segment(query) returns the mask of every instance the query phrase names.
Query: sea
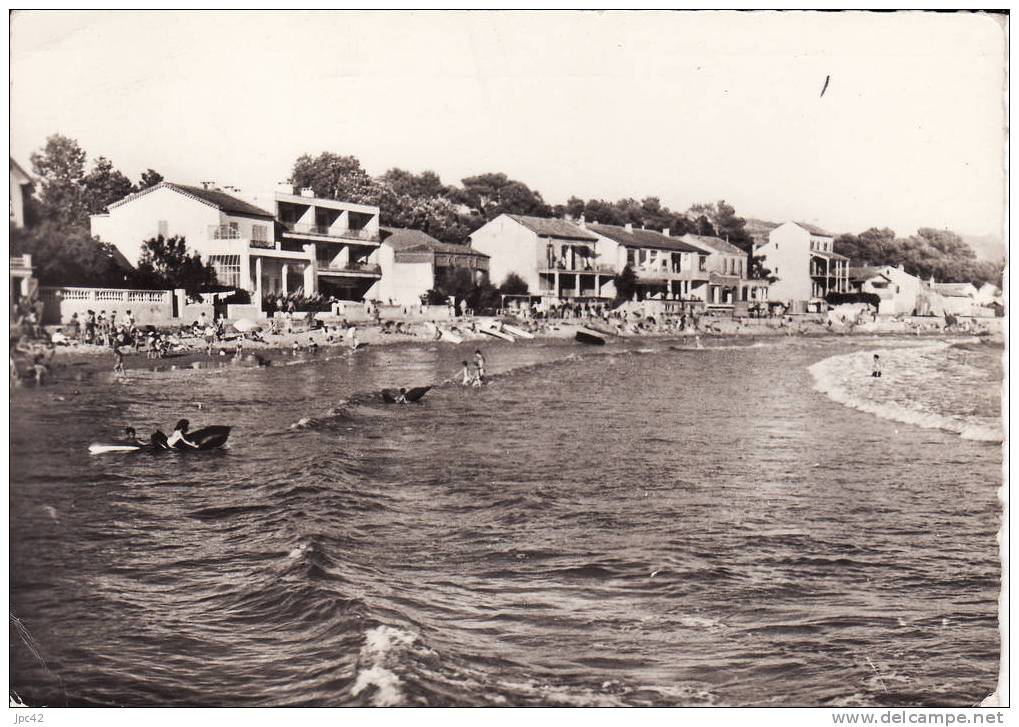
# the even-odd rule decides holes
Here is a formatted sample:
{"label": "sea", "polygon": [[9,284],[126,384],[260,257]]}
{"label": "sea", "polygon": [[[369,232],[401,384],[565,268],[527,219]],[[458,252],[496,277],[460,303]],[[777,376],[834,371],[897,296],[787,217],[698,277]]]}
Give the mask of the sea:
{"label": "sea", "polygon": [[[490,381],[479,389],[450,382],[477,344],[404,344],[274,358],[270,367],[169,368],[173,361],[130,361],[127,381],[60,370],[53,386],[12,392],[10,495],[10,698],[31,706],[972,706],[995,690],[1001,645],[998,629],[1002,347],[981,339],[819,336],[728,339],[622,339],[600,348],[559,341],[483,344]],[[224,451],[90,455],[89,443],[112,440],[127,424],[146,434],[184,417],[196,428],[216,424],[234,428]],[[433,386],[419,404],[386,405],[381,388]],[[874,353],[880,355],[881,378],[871,376]]]}

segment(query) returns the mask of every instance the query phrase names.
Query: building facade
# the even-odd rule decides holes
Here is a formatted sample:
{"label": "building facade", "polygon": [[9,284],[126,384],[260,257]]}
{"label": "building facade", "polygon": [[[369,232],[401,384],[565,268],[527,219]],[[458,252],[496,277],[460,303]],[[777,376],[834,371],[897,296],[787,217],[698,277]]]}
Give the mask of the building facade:
{"label": "building facade", "polygon": [[562,219],[502,214],[472,233],[470,237],[472,248],[489,256],[490,276],[493,283],[499,286],[511,272],[527,283],[530,293],[555,302],[575,300],[606,300],[615,297],[613,279],[617,271],[615,253],[598,247],[599,237],[581,226]]}
{"label": "building facade", "polygon": [[766,280],[751,279],[749,275],[747,252],[718,237],[687,234],[680,238],[685,242],[708,253],[707,268],[710,274],[706,294],[706,302],[712,307],[734,307],[738,303],[746,303],[750,306],[767,307],[770,286]]}
{"label": "building facade", "polygon": [[378,291],[378,299],[384,303],[399,305],[418,305],[427,291],[437,289],[444,277],[458,270],[466,270],[476,284],[487,280],[489,272],[489,256],[468,246],[443,243],[421,231],[399,228],[381,227],[382,242],[379,257],[382,274]]}
{"label": "building facade", "polygon": [[315,197],[311,189],[303,189],[296,195],[291,185],[281,185],[276,191],[243,195],[250,203],[272,211],[276,221],[275,238],[280,250],[287,252],[307,252],[308,259],[310,290],[339,300],[356,301],[378,299],[382,270],[380,264],[380,212],[379,207]]}
{"label": "building facade", "polygon": [[764,264],[776,280],[771,284],[769,296],[773,300],[790,304],[794,307],[819,308],[823,306],[825,297],[830,293],[846,293],[850,290],[848,278],[848,258],[833,252],[834,236],[812,225],[795,222],[787,222],[770,231],[767,243],[760,246],[755,254],[763,259]]}
{"label": "building facade", "polygon": [[906,272],[902,265],[896,266],[876,266],[854,267],[848,269],[849,281],[852,292],[876,294],[880,299],[879,314],[886,315],[913,315],[918,310],[922,287],[921,279]]}
{"label": "building facade", "polygon": [[668,229],[659,232],[627,225],[621,226],[598,224],[589,224],[584,227],[598,236],[600,249],[606,250],[606,259],[615,258],[613,265],[616,272],[621,272],[627,264],[637,277],[638,295],[643,298],[656,297],[668,300],[698,301],[707,302],[707,290],[710,274],[707,264],[708,253],[675,237],[670,237]]}
{"label": "building facade", "polygon": [[30,196],[33,183],[31,176],[12,158],[10,159],[9,213],[11,222],[17,227],[25,227],[25,201]]}

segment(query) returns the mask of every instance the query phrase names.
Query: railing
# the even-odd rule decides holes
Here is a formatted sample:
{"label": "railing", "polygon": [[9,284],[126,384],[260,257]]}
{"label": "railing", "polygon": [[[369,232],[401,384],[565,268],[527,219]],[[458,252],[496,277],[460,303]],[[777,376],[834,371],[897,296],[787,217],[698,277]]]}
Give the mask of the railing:
{"label": "railing", "polygon": [[114,289],[87,288],[59,288],[52,290],[51,295],[69,301],[120,302],[153,303],[169,303],[172,299],[173,291],[149,290]]}
{"label": "railing", "polygon": [[338,230],[333,230],[329,226],[313,224],[284,222],[283,226],[287,231],[300,234],[306,234],[334,238],[354,239],[375,242],[379,242],[379,233],[365,228],[354,228]]}
{"label": "railing", "polygon": [[26,254],[19,256],[10,256],[10,265],[11,269],[23,268],[31,268],[31,255]]}
{"label": "railing", "polygon": [[208,228],[209,239],[216,240],[238,240],[243,238],[238,228],[227,225],[212,225]]}
{"label": "railing", "polygon": [[335,272],[348,272],[359,273],[376,274],[381,275],[381,265],[372,264],[353,263],[345,265],[334,265],[322,266],[324,270]]}
{"label": "railing", "polygon": [[615,267],[607,264],[586,264],[582,263],[573,267],[567,267],[565,262],[561,259],[557,259],[550,265],[548,265],[543,269],[551,272],[556,271],[568,273],[602,273],[615,274],[617,271]]}

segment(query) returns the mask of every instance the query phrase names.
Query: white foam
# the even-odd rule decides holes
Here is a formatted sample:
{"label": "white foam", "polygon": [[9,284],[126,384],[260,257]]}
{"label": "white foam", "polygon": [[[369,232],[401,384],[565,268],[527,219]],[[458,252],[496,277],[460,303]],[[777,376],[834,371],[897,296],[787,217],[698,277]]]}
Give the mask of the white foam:
{"label": "white foam", "polygon": [[[917,404],[915,408],[880,395],[882,390],[873,390],[873,386],[887,387],[893,385],[887,378],[871,379],[869,368],[874,351],[868,350],[830,357],[808,367],[815,380],[814,389],[825,394],[834,401],[848,407],[885,419],[929,429],[938,429],[955,433],[965,439],[989,442],[1001,442],[1003,435],[1000,427],[975,422],[965,416],[950,416],[944,413],[926,410]],[[904,349],[880,350],[885,358],[899,351],[924,354],[949,348],[949,343],[940,342],[929,345]]]}
{"label": "white foam", "polygon": [[373,706],[386,707],[401,704],[404,700],[401,680],[389,667],[396,663],[400,653],[412,647],[417,638],[415,633],[381,624],[365,633],[365,642],[361,649],[358,661],[359,667],[351,693],[356,696],[367,689],[374,688],[371,698]]}

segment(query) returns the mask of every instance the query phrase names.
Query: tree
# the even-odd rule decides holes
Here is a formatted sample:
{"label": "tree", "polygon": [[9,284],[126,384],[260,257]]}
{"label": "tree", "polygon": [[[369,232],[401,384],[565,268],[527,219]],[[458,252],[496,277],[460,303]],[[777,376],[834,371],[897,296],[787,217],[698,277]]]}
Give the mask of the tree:
{"label": "tree", "polygon": [[637,275],[628,263],[620,273],[615,276],[614,279],[616,294],[618,300],[628,301],[633,299],[637,291]]}
{"label": "tree", "polygon": [[32,154],[30,158],[34,173],[40,183],[40,211],[43,218],[64,226],[87,223],[87,206],[83,188],[86,155],[76,140],[57,134],[49,136],[43,149]]}
{"label": "tree", "polygon": [[488,221],[504,213],[544,216],[550,214],[551,210],[539,193],[521,182],[510,179],[504,173],[488,173],[462,179],[463,188],[458,195],[458,201],[466,205],[476,216]]}
{"label": "tree", "polygon": [[529,292],[529,286],[518,274],[510,272],[499,287],[499,293],[507,295],[527,295]]}
{"label": "tree", "polygon": [[140,180],[137,186],[139,191],[147,189],[156,185],[163,181],[165,179],[160,173],[150,168],[141,174]]}
{"label": "tree", "polygon": [[125,197],[135,191],[135,187],[124,174],[113,168],[112,161],[100,155],[94,161],[92,170],[81,179],[85,207],[89,215],[105,212],[108,205]]}
{"label": "tree", "polygon": [[352,156],[344,156],[328,152],[324,152],[315,157],[305,154],[297,159],[293,168],[290,181],[297,188],[312,188],[316,197],[340,200],[364,204],[376,204],[380,195],[376,183],[361,166],[359,160]]}
{"label": "tree", "polygon": [[214,270],[210,264],[202,261],[198,253],[188,254],[185,237],[175,236],[166,239],[160,235],[143,243],[141,258],[132,278],[135,283],[143,287],[162,288],[182,288],[191,296],[196,295],[202,287],[213,284],[216,279]]}
{"label": "tree", "polygon": [[11,252],[18,255],[25,254],[31,255],[36,276],[42,285],[59,286],[91,286],[110,287],[123,286],[128,271],[119,264],[112,247],[91,237],[88,229],[81,225],[67,226],[48,219],[34,228],[19,229],[12,225],[10,229]]}

